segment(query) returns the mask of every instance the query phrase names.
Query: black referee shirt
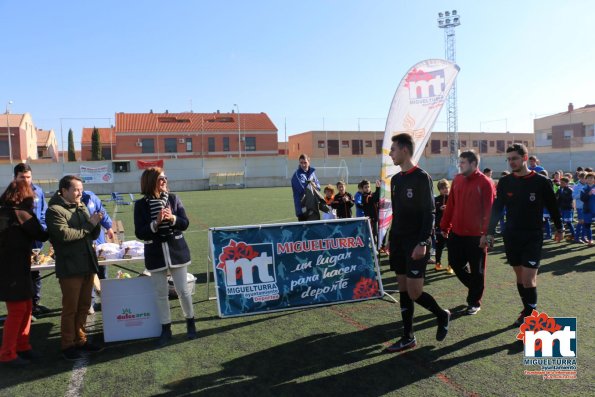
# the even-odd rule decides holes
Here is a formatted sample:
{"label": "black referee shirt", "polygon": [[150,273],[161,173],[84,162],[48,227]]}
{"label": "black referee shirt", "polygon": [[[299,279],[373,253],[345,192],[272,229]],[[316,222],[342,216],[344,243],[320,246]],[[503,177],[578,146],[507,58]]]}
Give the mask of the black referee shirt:
{"label": "black referee shirt", "polygon": [[435,210],[432,178],[424,171],[416,166],[406,172],[400,172],[394,175],[391,180],[391,198],[393,215],[391,231],[393,238],[397,236],[405,237],[416,240],[420,242],[428,240],[431,236],[434,220]]}
{"label": "black referee shirt", "polygon": [[544,207],[548,209],[552,220],[558,231],[562,229],[561,217],[552,185],[546,177],[531,171],[527,176],[519,177],[512,174],[502,177],[499,181],[497,187],[497,196],[493,205],[488,234],[493,235],[497,224],[501,216],[502,210],[506,206],[506,230],[517,231],[541,231],[543,224],[543,211]]}

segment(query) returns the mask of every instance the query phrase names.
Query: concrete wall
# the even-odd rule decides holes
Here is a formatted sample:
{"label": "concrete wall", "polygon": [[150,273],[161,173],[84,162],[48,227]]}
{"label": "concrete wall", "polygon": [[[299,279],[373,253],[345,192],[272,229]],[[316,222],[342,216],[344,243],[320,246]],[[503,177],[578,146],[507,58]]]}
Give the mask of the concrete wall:
{"label": "concrete wall", "polygon": [[[284,157],[272,156],[268,157],[233,159],[214,158],[208,159],[178,159],[164,160],[170,186],[173,191],[181,191],[204,190],[209,188],[209,174],[225,172],[244,172],[246,187],[261,187],[290,186],[290,179],[299,164],[296,160],[288,160]],[[81,165],[96,167],[107,165],[111,168],[111,161],[95,162],[32,164],[34,181],[43,187],[45,191],[53,191],[57,189],[58,180],[65,174],[79,174]],[[542,165],[551,172],[555,170],[574,171],[577,166],[595,166],[595,157],[592,152],[560,152],[539,154]],[[114,173],[114,184],[86,184],[85,188],[100,194],[108,194],[115,191],[126,193],[138,193],[140,189],[140,176],[143,172],[137,168],[135,161],[130,161],[131,173]],[[380,175],[380,158],[357,157],[344,159],[348,169],[350,183],[356,183],[362,179],[376,180]],[[310,163],[317,169],[317,174],[322,184],[336,183],[340,177],[339,168],[332,169],[327,167],[340,167],[341,159],[321,159],[313,158]],[[435,180],[446,177],[449,160],[445,157],[435,157],[429,158],[421,157],[420,166],[429,172]],[[508,169],[504,154],[496,156],[482,156],[480,168],[490,167],[494,172],[494,176],[498,177],[501,171]],[[0,164],[0,173],[3,177],[0,186],[6,186],[12,178],[13,173],[11,164]],[[341,176],[345,171],[341,170]]]}

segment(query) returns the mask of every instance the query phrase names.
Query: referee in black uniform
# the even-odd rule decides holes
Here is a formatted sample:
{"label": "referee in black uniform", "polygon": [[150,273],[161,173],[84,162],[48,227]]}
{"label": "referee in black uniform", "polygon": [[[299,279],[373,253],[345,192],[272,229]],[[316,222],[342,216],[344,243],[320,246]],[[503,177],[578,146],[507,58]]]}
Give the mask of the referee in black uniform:
{"label": "referee in black uniform", "polygon": [[556,227],[555,241],[560,242],[563,238],[563,228],[560,214],[552,185],[547,178],[533,171],[529,170],[527,166],[528,154],[527,148],[521,144],[513,144],[507,148],[506,155],[512,173],[501,178],[497,186],[497,195],[492,208],[492,213],[487,235],[479,242],[485,246],[493,244],[493,237],[496,225],[500,219],[503,209],[506,208],[506,226],[503,237],[507,260],[514,270],[516,277],[517,288],[523,304],[523,309],[513,325],[520,325],[524,321],[524,317],[529,316],[537,306],[537,275],[540,262],[543,242],[543,207],[547,208]]}
{"label": "referee in black uniform", "polygon": [[436,315],[438,322],[436,337],[438,341],[444,340],[448,332],[450,312],[441,308],[433,297],[423,290],[425,271],[430,255],[431,234],[433,227],[435,210],[432,179],[427,173],[413,164],[414,142],[410,134],[402,133],[393,137],[390,155],[395,165],[399,165],[402,170],[391,178],[391,197],[393,216],[390,238],[390,268],[396,272],[399,288],[401,312],[404,332],[403,337],[386,350],[390,352],[399,352],[416,346],[416,339],[413,332],[414,301]]}

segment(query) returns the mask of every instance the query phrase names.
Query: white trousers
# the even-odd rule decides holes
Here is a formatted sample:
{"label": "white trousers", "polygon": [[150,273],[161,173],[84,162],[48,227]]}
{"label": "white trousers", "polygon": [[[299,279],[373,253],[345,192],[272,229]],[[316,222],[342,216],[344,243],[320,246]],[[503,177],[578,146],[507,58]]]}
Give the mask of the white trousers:
{"label": "white trousers", "polygon": [[173,268],[161,271],[151,272],[151,279],[153,287],[156,293],[156,301],[159,313],[161,324],[167,324],[171,323],[171,314],[168,296],[169,288],[167,280],[167,270],[169,270],[172,277],[175,289],[178,295],[185,319],[194,318],[194,312],[191,291],[188,287],[187,276],[187,266],[182,267]]}

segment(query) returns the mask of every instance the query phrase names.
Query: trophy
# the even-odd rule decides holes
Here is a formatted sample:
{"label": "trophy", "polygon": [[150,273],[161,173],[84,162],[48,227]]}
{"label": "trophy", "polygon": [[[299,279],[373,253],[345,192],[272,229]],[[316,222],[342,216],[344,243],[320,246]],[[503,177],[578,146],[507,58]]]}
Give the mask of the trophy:
{"label": "trophy", "polygon": [[37,266],[40,264],[39,259],[39,255],[41,251],[41,249],[39,248],[36,248],[32,249],[33,256],[32,257],[33,265]]}

